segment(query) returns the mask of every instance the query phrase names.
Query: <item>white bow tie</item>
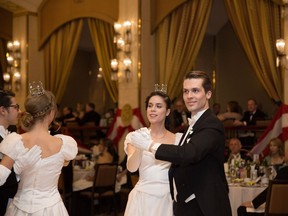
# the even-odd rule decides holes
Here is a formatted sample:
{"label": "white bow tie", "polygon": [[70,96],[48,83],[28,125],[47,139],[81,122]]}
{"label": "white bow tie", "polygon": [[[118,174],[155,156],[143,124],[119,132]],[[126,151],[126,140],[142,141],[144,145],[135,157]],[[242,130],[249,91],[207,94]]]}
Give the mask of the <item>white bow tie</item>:
{"label": "white bow tie", "polygon": [[4,133],[5,138],[10,132],[6,129]]}
{"label": "white bow tie", "polygon": [[188,118],[188,121],[189,125],[194,125],[194,124],[196,121],[194,117],[190,118]]}

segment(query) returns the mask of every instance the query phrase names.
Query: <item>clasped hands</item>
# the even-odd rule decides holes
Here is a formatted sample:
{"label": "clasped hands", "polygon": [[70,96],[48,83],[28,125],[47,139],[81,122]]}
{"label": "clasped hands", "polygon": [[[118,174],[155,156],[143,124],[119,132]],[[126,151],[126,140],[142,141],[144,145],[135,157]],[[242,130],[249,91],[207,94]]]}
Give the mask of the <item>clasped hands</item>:
{"label": "clasped hands", "polygon": [[153,142],[151,138],[150,131],[149,129],[145,127],[146,128],[141,128],[133,132],[131,132],[131,145],[139,149],[144,150],[150,151],[149,150],[150,146],[154,143]]}

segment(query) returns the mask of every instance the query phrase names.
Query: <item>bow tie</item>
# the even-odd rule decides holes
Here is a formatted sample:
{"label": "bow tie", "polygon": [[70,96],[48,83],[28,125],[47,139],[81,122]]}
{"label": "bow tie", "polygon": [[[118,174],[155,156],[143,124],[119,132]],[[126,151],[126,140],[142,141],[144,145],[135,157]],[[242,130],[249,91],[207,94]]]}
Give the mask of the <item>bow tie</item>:
{"label": "bow tie", "polygon": [[5,138],[10,132],[6,129],[4,133]]}
{"label": "bow tie", "polygon": [[189,125],[194,125],[194,124],[196,121],[194,117],[190,118],[188,118],[188,121]]}

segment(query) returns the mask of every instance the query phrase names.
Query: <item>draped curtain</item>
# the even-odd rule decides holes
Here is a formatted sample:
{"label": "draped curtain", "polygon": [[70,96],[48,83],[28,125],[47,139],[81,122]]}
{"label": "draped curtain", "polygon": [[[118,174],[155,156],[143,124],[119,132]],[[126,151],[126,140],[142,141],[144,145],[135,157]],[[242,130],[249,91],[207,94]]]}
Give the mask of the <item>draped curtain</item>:
{"label": "draped curtain", "polygon": [[3,73],[6,72],[7,68],[6,55],[6,48],[7,40],[6,40],[2,38],[0,38],[0,88],[4,88],[4,84]]}
{"label": "draped curtain", "polygon": [[231,22],[235,32],[239,39],[254,70],[259,80],[264,87],[268,94],[275,102],[279,103],[283,101],[284,69],[282,71],[275,66],[276,51],[275,46],[276,38],[280,38],[281,30],[281,16],[280,7],[275,4],[270,0],[224,0],[224,2],[228,16]]}
{"label": "draped curtain", "polygon": [[118,102],[118,82],[112,82],[110,76],[111,78],[111,73],[110,60],[116,57],[116,47],[114,43],[113,42],[114,32],[113,25],[110,24],[101,20],[100,20],[93,18],[88,18],[88,23],[93,44],[95,49],[99,64],[102,69],[103,78],[105,83],[105,85],[114,103]]}
{"label": "draped curtain", "polygon": [[206,32],[207,25],[211,11],[213,0],[190,0],[180,6],[163,20],[159,25],[156,31],[156,48],[157,52],[156,54],[157,70],[160,76],[156,79],[161,83],[168,84],[168,94],[173,99],[177,97],[183,89],[175,87],[182,86],[183,77],[186,72],[192,69]]}
{"label": "draped curtain", "polygon": [[47,42],[44,47],[45,71],[45,88],[48,89],[54,93],[57,101],[61,101],[63,96],[75,57],[78,47],[80,37],[83,25],[83,19],[78,19],[70,22],[66,24],[62,27],[58,29],[52,34]]}

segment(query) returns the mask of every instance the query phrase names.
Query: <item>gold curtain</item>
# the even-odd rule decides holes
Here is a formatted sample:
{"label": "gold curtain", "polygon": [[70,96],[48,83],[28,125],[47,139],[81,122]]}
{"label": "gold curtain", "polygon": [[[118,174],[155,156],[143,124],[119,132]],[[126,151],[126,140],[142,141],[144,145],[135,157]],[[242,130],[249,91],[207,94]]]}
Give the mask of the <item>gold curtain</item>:
{"label": "gold curtain", "polygon": [[66,24],[62,27],[55,31],[50,37],[44,47],[45,71],[45,88],[48,89],[54,93],[57,101],[61,101],[63,96],[75,57],[78,47],[80,37],[83,25],[83,19],[78,19],[70,22]]}
{"label": "gold curtain", "polygon": [[5,73],[7,69],[6,54],[6,48],[7,40],[6,40],[2,38],[0,38],[0,68],[1,66],[0,71],[0,79],[1,83],[0,87],[3,88],[4,88],[4,81],[3,77],[4,71]]}
{"label": "gold curtain", "polygon": [[276,102],[283,101],[283,72],[275,67],[275,61],[277,55],[275,47],[276,38],[280,37],[281,30],[280,25],[281,19],[280,14],[280,8],[270,0],[226,0],[224,2],[228,16],[237,35],[258,78],[270,97]]}
{"label": "gold curtain", "polygon": [[112,81],[111,80],[111,70],[110,63],[111,59],[115,58],[116,56],[116,47],[114,43],[113,42],[114,32],[113,25],[101,20],[93,18],[88,18],[88,26],[89,24],[90,33],[96,53],[100,67],[102,68],[103,80],[104,78],[105,85],[114,103],[118,102],[118,82]]}
{"label": "gold curtain", "polygon": [[167,16],[159,26],[156,32],[156,46],[157,54],[156,52],[157,71],[159,71],[159,76],[155,79],[160,83],[164,83],[168,85],[168,94],[173,99],[179,96],[182,91],[182,83],[184,75],[186,72],[192,69],[202,43],[204,37],[212,6],[213,0],[190,0],[178,7],[177,9]]}

